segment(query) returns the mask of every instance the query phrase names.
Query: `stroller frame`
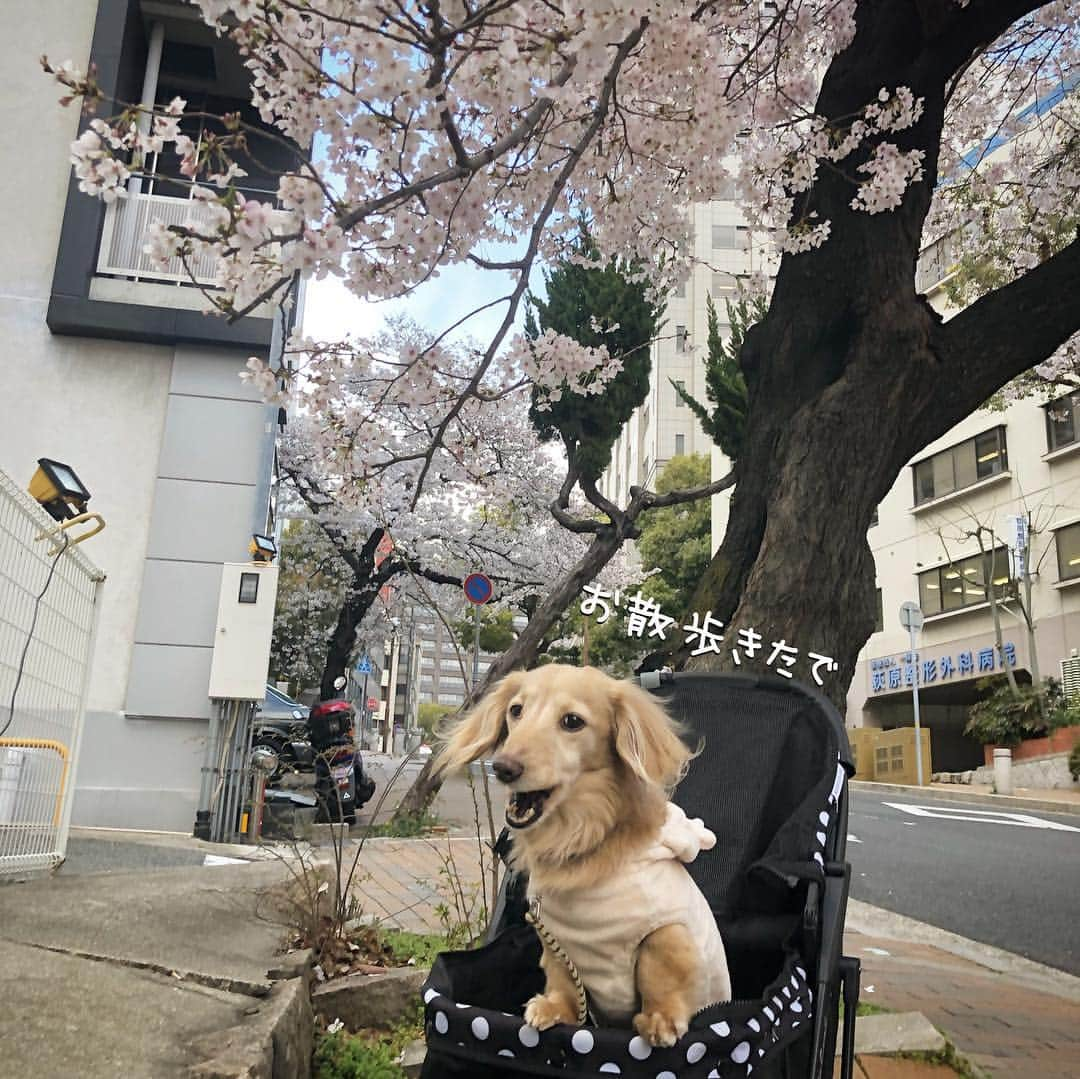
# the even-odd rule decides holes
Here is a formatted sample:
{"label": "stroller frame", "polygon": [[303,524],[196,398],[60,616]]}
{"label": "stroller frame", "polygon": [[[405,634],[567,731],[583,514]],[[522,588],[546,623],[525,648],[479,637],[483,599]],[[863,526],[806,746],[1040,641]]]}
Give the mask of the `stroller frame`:
{"label": "stroller frame", "polygon": [[[706,735],[705,749],[672,798],[716,830],[707,810],[712,798],[720,816],[736,821],[743,810],[724,793],[725,722],[761,742],[774,768],[765,796],[758,792],[763,817],[776,816],[774,802],[799,806],[770,833],[767,825],[731,859],[721,857],[720,845],[688,867],[711,902],[733,963],[737,997],[750,969],[751,996],[703,1010],[674,1050],[656,1049],[642,1065],[636,1052],[596,1067],[608,1047],[631,1032],[559,1025],[541,1034],[524,1025],[519,1013],[524,1000],[543,983],[537,963],[540,944],[524,921],[526,879],[510,869],[503,883],[484,947],[474,952],[445,953],[436,963],[423,989],[428,1049],[422,1079],[502,1079],[524,1075],[598,1075],[602,1073],[682,1079],[752,1075],[757,1079],[829,1079],[839,1036],[841,1079],[851,1079],[854,1065],[854,1029],[859,990],[859,961],[841,954],[850,875],[846,854],[850,752],[841,716],[823,694],[797,682],[769,675],[652,673],[641,678],[696,735]],[[786,784],[784,758],[793,749],[831,761],[834,774]],[[719,1035],[745,1036],[731,1055]],[[504,858],[510,846],[506,829],[495,847]],[[775,961],[775,971],[762,977],[766,961]],[[583,1043],[598,1051],[581,1058]],[[828,791],[826,809],[814,802]],[[844,1004],[842,1031],[838,1017],[840,999]],[[738,869],[724,871],[728,861],[738,862]],[[800,1024],[809,1009],[813,1024]]]}

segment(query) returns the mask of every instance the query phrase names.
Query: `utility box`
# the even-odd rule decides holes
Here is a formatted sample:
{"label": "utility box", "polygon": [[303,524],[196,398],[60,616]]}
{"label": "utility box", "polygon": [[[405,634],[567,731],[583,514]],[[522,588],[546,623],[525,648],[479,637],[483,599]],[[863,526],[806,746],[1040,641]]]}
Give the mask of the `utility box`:
{"label": "utility box", "polygon": [[[914,785],[918,783],[915,747],[915,728],[911,727],[884,731],[874,731],[875,737],[873,744],[874,763],[873,779],[880,782]],[[931,781],[931,731],[923,725],[920,732],[924,785]]]}
{"label": "utility box", "polygon": [[278,579],[278,567],[265,563],[225,563],[222,568],[222,579],[208,692],[210,699],[262,701],[265,697]]}
{"label": "utility box", "polygon": [[849,728],[847,732],[852,752],[854,765],[856,770],[854,778],[861,780],[875,780],[875,744],[878,737],[882,732],[878,729],[865,727]]}

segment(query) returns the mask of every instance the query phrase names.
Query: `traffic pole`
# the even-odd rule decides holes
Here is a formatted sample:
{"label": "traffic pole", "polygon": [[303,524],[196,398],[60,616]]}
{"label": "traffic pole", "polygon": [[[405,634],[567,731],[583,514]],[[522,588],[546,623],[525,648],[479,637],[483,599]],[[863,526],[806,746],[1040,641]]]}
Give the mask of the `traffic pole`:
{"label": "traffic pole", "polygon": [[479,679],[479,659],[480,637],[480,604],[474,604],[474,634],[473,649],[472,672],[472,694],[475,695]]}
{"label": "traffic pole", "polygon": [[915,739],[916,766],[917,784],[921,787],[924,781],[921,747],[920,707],[919,698],[919,665],[915,642],[916,630],[913,623],[909,628],[909,640],[914,670],[913,687],[913,704]]}

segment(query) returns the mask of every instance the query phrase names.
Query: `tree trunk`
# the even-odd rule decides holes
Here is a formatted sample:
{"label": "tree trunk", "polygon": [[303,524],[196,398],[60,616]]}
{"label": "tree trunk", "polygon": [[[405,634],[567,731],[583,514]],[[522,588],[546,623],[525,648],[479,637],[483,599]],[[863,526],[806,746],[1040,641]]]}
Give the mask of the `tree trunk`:
{"label": "tree trunk", "polygon": [[[980,4],[980,11],[919,0],[870,1],[858,6],[856,38],[829,66],[817,107],[824,117],[846,117],[874,98],[879,87],[909,86],[924,102],[924,115],[913,128],[894,137],[901,150],[923,149],[924,180],[910,187],[899,210],[873,215],[850,211],[853,184],[838,172],[824,171],[798,210],[815,212],[832,223],[831,238],[817,251],[784,256],[767,317],[748,332],[740,357],[750,398],[747,429],[727,533],[696,599],[696,608],[726,622],[723,655],[678,656],[694,669],[732,669],[740,631],[757,630],[764,644],[751,663],[741,648],[741,666],[785,672],[810,681],[809,651],[835,659],[839,669],[824,676],[824,690],[842,710],[858,654],[874,624],[874,564],[866,538],[872,514],[907,460],[969,413],[1009,379],[1046,357],[1078,327],[1077,310],[1062,318],[1061,308],[1078,275],[1077,244],[944,324],[914,289],[915,265],[937,169],[946,83],[979,43],[990,40],[1034,4]],[[789,670],[773,652],[778,642],[798,649],[798,660]],[[1038,297],[1039,281],[1055,295]],[[848,176],[862,162],[844,162]],[[1041,340],[1028,339],[1034,326]]]}
{"label": "tree trunk", "polygon": [[340,696],[340,692],[334,685],[335,680],[346,672],[354,650],[357,629],[378,595],[380,585],[373,583],[370,577],[354,578],[353,587],[341,608],[333,631],[328,641],[326,658],[320,682],[320,700],[331,700]]}

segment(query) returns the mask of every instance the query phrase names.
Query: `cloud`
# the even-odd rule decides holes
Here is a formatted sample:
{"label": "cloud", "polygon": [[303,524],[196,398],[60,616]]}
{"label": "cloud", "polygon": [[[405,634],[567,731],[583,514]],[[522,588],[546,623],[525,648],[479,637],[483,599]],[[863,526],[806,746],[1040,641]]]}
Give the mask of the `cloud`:
{"label": "cloud", "polygon": [[[355,297],[339,279],[331,277],[310,283],[307,289],[302,323],[304,335],[321,340],[335,340],[351,335],[369,335],[383,326],[390,315],[405,314],[434,333],[440,333],[480,308],[509,294],[513,287],[513,277],[508,273],[486,270],[466,264],[444,268],[439,274],[402,299],[368,303]],[[458,340],[468,337],[484,342],[491,341],[507,312],[507,303],[496,303],[468,319],[452,336]],[[534,290],[543,295],[543,280],[538,270],[534,270],[531,281]],[[524,317],[523,304],[518,310],[511,333],[521,329]],[[513,247],[492,251],[490,258],[504,258],[513,253]]]}

